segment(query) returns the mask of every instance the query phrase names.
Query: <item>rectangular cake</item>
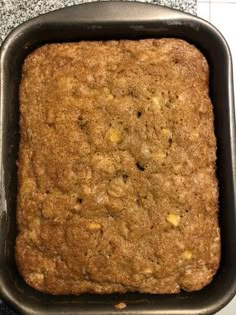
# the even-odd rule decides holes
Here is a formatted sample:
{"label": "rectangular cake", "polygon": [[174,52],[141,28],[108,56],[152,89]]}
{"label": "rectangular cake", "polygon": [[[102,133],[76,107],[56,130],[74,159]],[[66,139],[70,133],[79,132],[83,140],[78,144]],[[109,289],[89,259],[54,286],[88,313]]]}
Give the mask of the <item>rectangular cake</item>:
{"label": "rectangular cake", "polygon": [[208,284],[216,272],[220,261],[220,236],[218,222],[218,190],[215,172],[216,150],[213,110],[209,94],[209,71],[207,61],[197,48],[182,40],[176,39],[147,39],[139,40],[100,41],[44,45],[29,55],[24,63],[20,88],[20,141],[18,167],[18,182],[16,259],[19,272],[28,284],[39,291],[54,294],[108,293],[133,291],[151,293],[177,293],[182,289],[188,291],[199,290]]}

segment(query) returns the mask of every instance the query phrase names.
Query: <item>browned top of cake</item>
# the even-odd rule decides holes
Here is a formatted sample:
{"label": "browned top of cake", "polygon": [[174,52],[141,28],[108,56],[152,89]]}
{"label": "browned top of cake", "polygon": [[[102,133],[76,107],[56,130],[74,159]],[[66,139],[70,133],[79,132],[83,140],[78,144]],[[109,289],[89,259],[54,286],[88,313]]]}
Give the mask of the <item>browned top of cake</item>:
{"label": "browned top of cake", "polygon": [[19,232],[16,245],[16,257],[19,270],[28,284],[41,291],[57,294],[78,294],[84,292],[104,293],[134,291],[156,293],[173,293],[181,290],[198,290],[210,282],[218,267],[220,254],[220,243],[217,213],[218,194],[215,173],[216,145],[213,127],[213,115],[212,106],[208,93],[208,65],[202,54],[193,46],[179,39],[148,39],[137,41],[128,40],[45,45],[28,56],[24,65],[20,90],[21,134],[19,161],[19,187],[17,216]]}

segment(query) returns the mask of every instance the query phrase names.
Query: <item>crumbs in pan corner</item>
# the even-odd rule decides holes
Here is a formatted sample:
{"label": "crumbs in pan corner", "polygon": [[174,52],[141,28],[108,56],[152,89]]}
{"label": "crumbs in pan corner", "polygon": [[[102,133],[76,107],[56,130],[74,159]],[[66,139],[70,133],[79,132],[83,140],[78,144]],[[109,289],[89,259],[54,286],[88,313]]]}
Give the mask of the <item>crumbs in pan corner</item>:
{"label": "crumbs in pan corner", "polygon": [[125,309],[127,306],[127,304],[123,302],[119,302],[121,303],[118,303],[114,305],[116,309],[121,310]]}

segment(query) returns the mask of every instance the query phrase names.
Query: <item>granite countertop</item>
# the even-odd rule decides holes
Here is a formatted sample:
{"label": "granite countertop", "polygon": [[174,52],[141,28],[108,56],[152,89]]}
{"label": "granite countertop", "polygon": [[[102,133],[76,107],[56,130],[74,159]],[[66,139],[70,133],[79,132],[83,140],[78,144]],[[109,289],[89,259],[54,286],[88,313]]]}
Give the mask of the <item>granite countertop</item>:
{"label": "granite countertop", "polygon": [[[57,9],[67,6],[88,2],[93,2],[93,0],[27,0],[22,0],[18,1],[14,0],[0,0],[0,44],[13,28],[30,19],[41,14]],[[157,4],[164,5],[184,11],[189,13],[196,14],[197,8],[197,0],[138,0],[141,2],[148,2]],[[16,313],[0,300],[0,315],[16,315]]]}

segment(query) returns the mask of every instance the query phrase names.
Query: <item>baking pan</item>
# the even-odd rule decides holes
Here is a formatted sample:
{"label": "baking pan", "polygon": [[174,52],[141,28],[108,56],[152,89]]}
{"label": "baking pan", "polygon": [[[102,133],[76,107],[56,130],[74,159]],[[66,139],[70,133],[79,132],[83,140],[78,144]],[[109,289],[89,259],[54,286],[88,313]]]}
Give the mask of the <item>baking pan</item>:
{"label": "baking pan", "polygon": [[[0,288],[1,296],[23,314],[52,314],[56,315],[65,314],[117,314],[114,304],[123,301],[128,306],[120,312],[124,314],[175,315],[212,314],[224,306],[234,295],[236,291],[236,226],[235,203],[235,133],[232,65],[230,51],[222,35],[211,25],[205,21],[193,16],[171,9],[155,5],[133,2],[99,2],[70,7],[52,12],[33,19],[21,25],[10,34],[1,47],[0,80],[1,127],[0,131],[1,157],[0,240]],[[215,123],[215,129],[217,140],[217,173],[219,181],[220,198],[219,202],[222,239],[222,258],[220,267],[211,284],[199,291],[190,293],[184,292],[173,295],[154,295],[134,293],[106,295],[54,296],[41,293],[34,290],[25,283],[18,273],[14,258],[14,248],[16,233],[17,158],[19,138],[19,124],[18,93],[22,64],[25,57],[37,47],[45,43],[54,42],[64,42],[86,40],[93,40],[155,38],[160,37],[175,37],[184,39],[198,47],[204,54],[208,60],[210,67],[210,94],[214,105]]]}

